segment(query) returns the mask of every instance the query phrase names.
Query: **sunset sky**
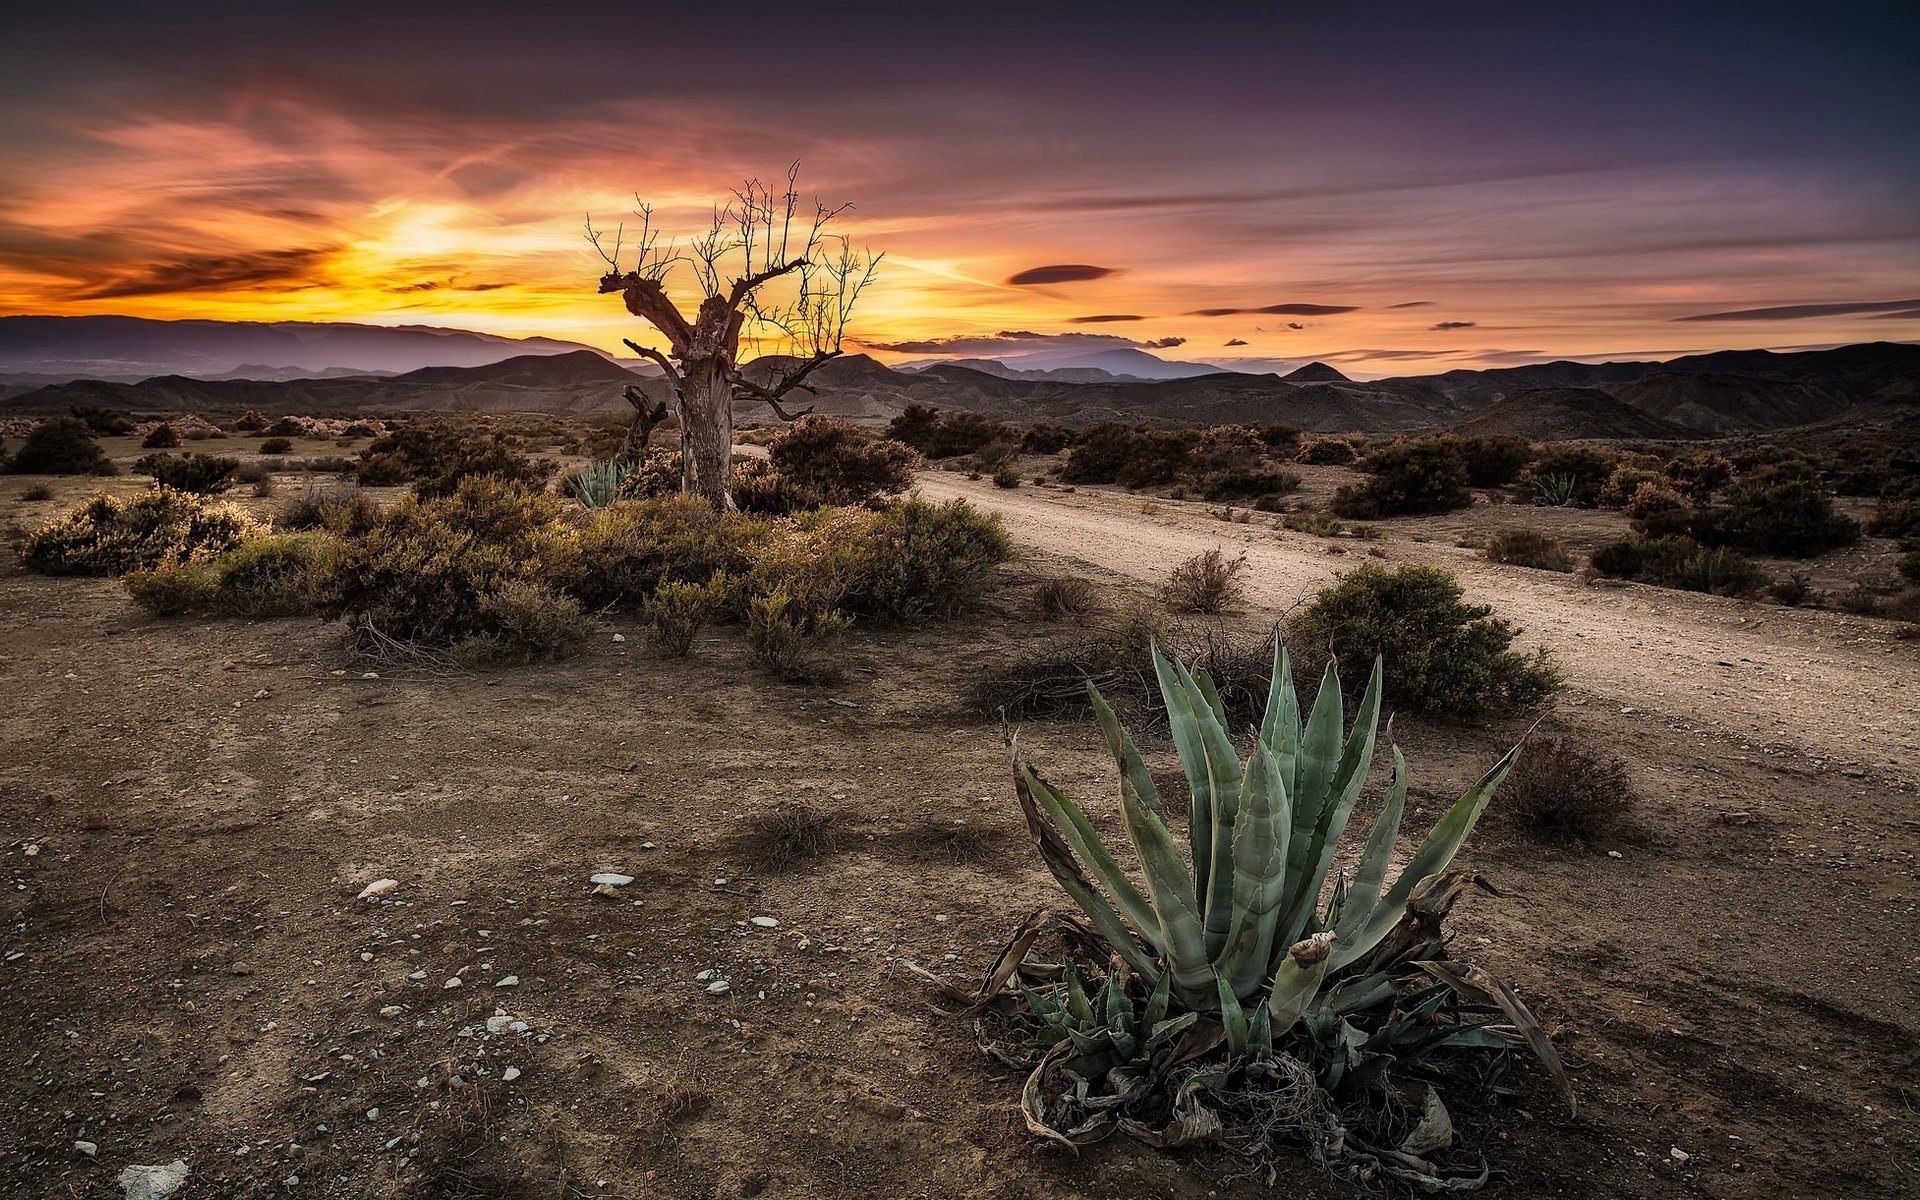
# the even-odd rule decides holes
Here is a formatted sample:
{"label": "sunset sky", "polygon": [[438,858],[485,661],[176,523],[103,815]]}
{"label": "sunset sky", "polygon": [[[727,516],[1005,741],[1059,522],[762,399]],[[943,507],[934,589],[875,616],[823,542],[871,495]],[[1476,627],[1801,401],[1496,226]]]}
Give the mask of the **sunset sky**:
{"label": "sunset sky", "polygon": [[581,237],[584,216],[617,224],[641,194],[671,231],[696,232],[713,201],[747,174],[775,181],[799,158],[804,190],[853,207],[846,231],[887,258],[854,326],[860,345],[890,361],[1067,345],[1153,345],[1161,356],[1256,367],[1324,358],[1357,375],[1413,373],[1559,357],[1663,357],[1700,350],[1920,339],[1920,5],[1736,4],[795,5],[463,5],[354,4],[66,4],[0,17],[6,65],[0,85],[0,312],[414,323],[570,338],[611,349],[643,330],[594,285],[602,266]]}

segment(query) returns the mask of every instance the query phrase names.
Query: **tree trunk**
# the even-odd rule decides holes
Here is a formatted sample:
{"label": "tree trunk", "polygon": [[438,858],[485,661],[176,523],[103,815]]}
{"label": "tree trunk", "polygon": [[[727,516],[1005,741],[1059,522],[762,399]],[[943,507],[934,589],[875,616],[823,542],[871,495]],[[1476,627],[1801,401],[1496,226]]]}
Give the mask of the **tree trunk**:
{"label": "tree trunk", "polygon": [[722,359],[718,357],[682,362],[683,386],[681,409],[683,460],[683,490],[704,499],[720,511],[732,511],[735,507],[731,493],[732,391]]}

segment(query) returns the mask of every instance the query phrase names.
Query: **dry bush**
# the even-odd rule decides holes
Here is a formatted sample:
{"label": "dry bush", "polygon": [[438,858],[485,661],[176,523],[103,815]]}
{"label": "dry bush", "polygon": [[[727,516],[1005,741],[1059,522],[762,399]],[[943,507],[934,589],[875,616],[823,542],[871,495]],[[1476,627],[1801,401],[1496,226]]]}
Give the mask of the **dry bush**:
{"label": "dry bush", "polygon": [[259,453],[268,456],[277,456],[291,453],[293,449],[293,442],[287,437],[271,437],[266,439],[260,444]]}
{"label": "dry bush", "polygon": [[1329,538],[1338,536],[1346,530],[1345,524],[1330,513],[1317,510],[1305,510],[1285,514],[1281,520],[1281,526],[1287,530],[1306,533],[1314,536]]}
{"label": "dry bush", "polygon": [[328,539],[314,534],[271,534],[244,541],[240,546],[209,559],[176,560],[129,573],[123,583],[136,603],[160,616],[192,611],[249,618],[292,616],[313,612],[314,592],[330,551]]}
{"label": "dry bush", "polygon": [[126,501],[103,495],[94,497],[70,516],[46,524],[23,539],[19,557],[29,569],[48,574],[117,575],[171,561],[184,561],[222,553],[261,533],[258,525],[244,512],[186,493],[158,487]]}
{"label": "dry bush", "polygon": [[1053,577],[1040,581],[1034,588],[1033,603],[1042,616],[1051,619],[1083,615],[1097,607],[1097,595],[1093,586],[1082,577]]}
{"label": "dry bush", "polygon": [[791,683],[824,683],[836,681],[842,672],[840,659],[851,620],[838,610],[820,607],[782,585],[749,601],[748,643],[754,659]]}
{"label": "dry bush", "polygon": [[1790,607],[1797,607],[1808,603],[1815,598],[1815,591],[1806,575],[1799,571],[1792,571],[1787,575],[1773,582],[1768,588],[1769,595],[1779,604]]}
{"label": "dry bush", "polygon": [[177,448],[181,443],[181,437],[171,424],[162,422],[153,427],[147,434],[140,445],[147,449],[166,449]]}
{"label": "dry bush", "polygon": [[1549,837],[1588,842],[1614,833],[1637,801],[1622,760],[1563,737],[1550,737],[1528,745],[1502,787],[1499,795],[1516,817],[1536,833]]}
{"label": "dry bush", "polygon": [[19,448],[5,464],[5,471],[16,474],[77,475],[113,476],[119,471],[95,440],[95,431],[85,420],[69,417],[52,419],[38,424],[29,432]]}
{"label": "dry bush", "polygon": [[53,489],[47,484],[36,484],[28,487],[20,493],[19,499],[24,502],[44,502],[52,499],[54,494]]}
{"label": "dry bush", "polygon": [[1483,549],[1484,556],[1491,562],[1521,566],[1533,569],[1560,572],[1571,572],[1574,564],[1572,556],[1560,542],[1537,530],[1522,528],[1501,531],[1489,537]]}
{"label": "dry bush", "polygon": [[1305,465],[1343,466],[1352,464],[1359,458],[1359,452],[1350,440],[1336,437],[1322,437],[1306,442],[1297,453],[1295,461]]}
{"label": "dry bush", "polygon": [[745,831],[734,839],[734,849],[751,867],[771,871],[784,871],[798,864],[810,863],[838,852],[840,816],[799,801],[786,801],[748,817]]}
{"label": "dry bush", "polygon": [[1032,645],[979,678],[969,689],[972,706],[989,717],[1010,720],[1083,716],[1092,711],[1087,690],[1089,683],[1117,706],[1139,711],[1150,724],[1165,719],[1151,655],[1154,646],[1211,675],[1233,726],[1258,720],[1265,704],[1274,656],[1274,638],[1244,638],[1200,625],[1171,624],[1154,614],[1134,610],[1090,632]]}
{"label": "dry bush", "polygon": [[1217,614],[1237,606],[1245,599],[1245,589],[1241,577],[1247,568],[1247,556],[1245,552],[1236,558],[1228,558],[1223,550],[1216,547],[1189,558],[1175,567],[1160,591],[1161,600],[1169,610],[1180,613]]}
{"label": "dry bush", "polygon": [[353,537],[365,533],[379,520],[380,510],[355,485],[343,484],[322,488],[309,484],[303,492],[286,500],[279,506],[274,519],[277,528],[293,531],[323,529],[342,537]]}
{"label": "dry bush", "polygon": [[670,656],[685,657],[701,629],[718,614],[727,596],[728,580],[724,573],[716,572],[707,582],[698,584],[673,580],[663,580],[642,608],[652,641]]}

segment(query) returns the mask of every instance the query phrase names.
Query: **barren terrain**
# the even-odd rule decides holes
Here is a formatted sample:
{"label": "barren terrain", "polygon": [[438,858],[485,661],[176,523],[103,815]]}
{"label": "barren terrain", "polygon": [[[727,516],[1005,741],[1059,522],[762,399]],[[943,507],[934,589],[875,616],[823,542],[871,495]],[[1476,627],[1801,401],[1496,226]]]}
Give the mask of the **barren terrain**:
{"label": "barren terrain", "polygon": [[[1246,549],[1254,586],[1240,625],[1257,629],[1361,556],[1442,563],[1561,662],[1570,683],[1545,726],[1583,732],[1626,758],[1644,800],[1629,836],[1592,851],[1544,848],[1493,813],[1465,855],[1502,893],[1464,903],[1453,924],[1462,951],[1513,980],[1563,1038],[1583,1108],[1571,1119],[1545,1089],[1464,1122],[1493,1159],[1500,1195],[1768,1197],[1912,1194],[1920,1139],[1920,913],[1915,909],[1920,648],[1889,623],[1494,566],[1453,544],[1510,516],[1491,504],[1449,518],[1383,523],[1381,540],[1322,539],[1111,492],[994,487],[930,472],[928,495],[962,495],[1002,512],[1025,554],[989,614],[951,624],[858,632],[850,681],[826,690],[783,685],[750,667],[737,629],[711,631],[688,661],[661,659],[617,617],[579,660],[497,672],[444,675],[349,670],[329,625],[147,618],[112,581],[44,578],[1,567],[0,872],[9,894],[1,959],[0,1195],[112,1197],[124,1166],[186,1160],[193,1174],[180,1196],[1199,1197],[1268,1194],[1220,1158],[1168,1156],[1116,1140],[1071,1159],[1028,1139],[1012,1106],[1018,1082],[973,1050],[965,1024],[934,1011],[902,960],[965,977],[982,971],[1016,920],[1059,897],[1023,837],[995,724],[966,703],[965,684],[1028,644],[1070,632],[1034,617],[1026,586],[1043,575],[1087,574],[1112,610],[1143,599],[1171,563],[1214,544]],[[1427,821],[1526,725],[1397,721]],[[751,843],[752,817],[795,798],[839,812],[836,846],[779,871]],[[1022,737],[1053,777],[1100,808],[1112,771],[1090,727],[1041,722]],[[91,481],[66,481],[52,503],[26,504],[0,478],[0,523],[64,511]],[[1347,1195],[1302,1163],[1288,1194]],[[600,870],[637,877],[608,898],[587,883]],[[370,901],[355,894],[381,877],[400,886]],[[1528,523],[1598,518],[1528,510]]]}

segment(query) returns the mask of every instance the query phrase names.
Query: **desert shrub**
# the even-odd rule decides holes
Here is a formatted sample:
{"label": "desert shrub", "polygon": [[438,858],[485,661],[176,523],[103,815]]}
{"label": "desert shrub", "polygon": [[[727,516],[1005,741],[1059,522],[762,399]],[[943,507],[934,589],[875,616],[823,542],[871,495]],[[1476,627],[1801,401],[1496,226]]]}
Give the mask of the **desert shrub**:
{"label": "desert shrub", "polygon": [[123,582],[136,603],[163,616],[190,610],[250,618],[303,615],[313,610],[313,594],[331,544],[324,536],[309,534],[270,534],[249,540],[213,558],[175,560],[130,573]]}
{"label": "desert shrub", "polygon": [[717,573],[702,584],[665,579],[642,605],[642,614],[647,623],[652,641],[672,657],[686,657],[701,629],[718,614],[728,594],[728,580],[724,574]]}
{"label": "desert shrub", "polygon": [[1532,443],[1526,438],[1511,435],[1475,436],[1449,434],[1440,436],[1437,440],[1457,453],[1466,467],[1468,485],[1475,487],[1504,487],[1515,482],[1533,457]]}
{"label": "desert shrub", "polygon": [[1896,568],[1900,575],[1909,581],[1920,582],[1920,549],[1914,549],[1906,552],[1896,561]]}
{"label": "desert shrub", "polygon": [[266,429],[268,425],[268,419],[256,410],[247,410],[234,420],[232,427],[235,432],[250,433],[256,432]]}
{"label": "desert shrub", "polygon": [[573,570],[576,548],[575,533],[561,523],[558,501],[514,483],[487,476],[463,479],[448,496],[425,499],[412,495],[387,512],[366,533],[342,539],[319,590],[319,606],[326,615],[350,617],[362,646],[375,637],[451,650],[478,659],[494,661],[556,656],[576,648],[590,622],[581,616],[578,603],[549,585]]}
{"label": "desert shrub", "polygon": [[700,584],[718,574],[744,579],[751,571],[764,546],[775,536],[773,523],[764,518],[742,513],[722,514],[699,498],[675,494],[625,501],[588,513],[576,530],[577,553],[564,580],[567,590],[591,609],[640,605],[666,581]]}
{"label": "desert shrub", "polygon": [[1284,423],[1273,422],[1259,426],[1253,431],[1268,453],[1283,458],[1291,458],[1299,451],[1301,444],[1301,430]]}
{"label": "desert shrub", "polygon": [[340,431],[340,438],[345,439],[359,439],[377,437],[380,431],[371,425],[359,421],[348,425]]}
{"label": "desert shrub", "polygon": [[150,430],[142,441],[142,447],[148,449],[170,449],[180,447],[181,437],[171,424],[162,421]]}
{"label": "desert shrub", "polygon": [[1413,564],[1391,570],[1371,562],[1343,575],[1337,583],[1319,593],[1289,624],[1288,645],[1332,653],[1344,684],[1358,693],[1369,676],[1376,656],[1385,655],[1385,698],[1404,709],[1473,716],[1506,714],[1535,708],[1560,688],[1559,674],[1543,649],[1529,656],[1510,649],[1517,631],[1487,606],[1465,603],[1460,585],[1448,571]]}
{"label": "desert shrub", "polygon": [[1803,572],[1794,571],[1770,584],[1767,590],[1770,597],[1783,606],[1797,607],[1807,603],[1813,598],[1814,590],[1809,579]]}
{"label": "desert shrub", "polygon": [[362,451],[358,475],[362,485],[381,486],[412,480],[416,494],[425,499],[451,495],[464,479],[485,476],[534,488],[543,486],[556,468],[549,460],[531,460],[514,449],[511,440],[496,432],[474,432],[451,427],[425,425],[405,427],[380,437]]}
{"label": "desert shrub", "polygon": [[1859,523],[1835,510],[1830,496],[1811,469],[1792,464],[1755,472],[1736,481],[1726,491],[1721,504],[1698,510],[1689,528],[1695,539],[1707,544],[1735,546],[1751,552],[1805,558],[1855,543],[1861,534]]}
{"label": "desert shrub", "polygon": [[54,494],[53,489],[47,484],[36,484],[23,489],[19,498],[25,502],[44,502],[52,499]]}
{"label": "desert shrub", "polygon": [[227,552],[260,532],[255,522],[243,512],[168,488],[158,487],[129,500],[97,495],[69,517],[51,522],[30,534],[21,544],[20,558],[29,569],[49,574],[118,575],[170,561],[186,561]]}
{"label": "desert shrub", "polygon": [[1282,517],[1281,524],[1283,528],[1320,537],[1336,537],[1346,530],[1345,524],[1327,512],[1316,510],[1290,512]]}
{"label": "desert shrub", "polygon": [[234,473],[234,481],[238,483],[255,483],[272,478],[273,470],[271,465],[263,462],[253,461],[242,464]]}
{"label": "desert shrub", "polygon": [[1637,801],[1622,760],[1564,737],[1549,737],[1528,744],[1501,789],[1508,809],[1526,826],[1547,837],[1580,841],[1597,840],[1615,832]]}
{"label": "desert shrub", "polygon": [[1020,443],[1023,452],[1040,455],[1051,455],[1059,453],[1070,445],[1074,437],[1073,431],[1066,426],[1040,421],[1028,427],[1022,435]]}
{"label": "desert shrub", "polygon": [[152,476],[157,484],[181,491],[204,495],[218,494],[230,487],[240,466],[238,459],[195,452],[186,455],[154,454],[143,456],[132,465],[135,472]]}
{"label": "desert shrub", "polygon": [[1682,494],[1672,488],[1669,479],[1663,472],[1631,464],[1622,464],[1614,469],[1599,493],[1596,503],[1602,508],[1624,508],[1633,500],[1643,485]]}
{"label": "desert shrub", "polygon": [[910,402],[902,412],[890,420],[885,434],[888,438],[913,448],[924,454],[930,450],[941,425],[939,410],[933,407]]}
{"label": "desert shrub", "polygon": [[286,470],[317,474],[347,474],[356,473],[358,464],[357,460],[341,456],[319,456],[289,462],[283,465]]}
{"label": "desert shrub", "polygon": [[887,438],[880,438],[841,419],[811,413],[786,426],[768,444],[768,460],[774,471],[800,495],[814,498],[812,504],[839,505],[858,504],[905,491],[912,484],[912,473],[920,460],[910,447]]}
{"label": "desert shrub", "polygon": [[260,479],[254,482],[251,488],[252,495],[259,498],[271,497],[275,493],[276,485],[271,477]]}
{"label": "desert shrub", "polygon": [[1215,501],[1248,497],[1272,497],[1277,499],[1298,490],[1302,481],[1298,472],[1281,468],[1241,468],[1214,471],[1200,476],[1198,485],[1203,497]]}
{"label": "desert shrub", "polygon": [[1730,483],[1735,473],[1735,463],[1720,453],[1702,450],[1675,457],[1666,464],[1664,471],[1675,488],[1697,504],[1707,503],[1716,492]]}
{"label": "desert shrub", "polygon": [[1013,545],[999,518],[960,499],[937,505],[915,496],[863,519],[863,528],[850,530],[851,569],[836,605],[858,615],[897,620],[952,616],[974,607],[999,582],[998,566],[1012,556]]}
{"label": "desert shrub", "polygon": [[1901,497],[1897,498],[1884,498],[1879,501],[1867,525],[1867,532],[1877,536],[1901,538],[1920,537],[1920,498]]}
{"label": "desert shrub", "polygon": [[1003,489],[1016,489],[1021,485],[1023,478],[1021,471],[1009,461],[1003,464],[994,471],[992,478],[995,487]]}
{"label": "desert shrub", "polygon": [[1359,453],[1350,440],[1333,437],[1321,437],[1305,442],[1296,456],[1296,461],[1305,465],[1328,466],[1343,466],[1351,464],[1359,458]]}
{"label": "desert shrub", "polygon": [[1020,444],[1014,440],[1001,440],[988,443],[970,456],[968,460],[970,465],[974,470],[984,473],[989,473],[1003,466],[1012,464],[1020,452]]}
{"label": "desert shrub", "polygon": [[1410,440],[1400,439],[1369,452],[1357,466],[1370,477],[1361,485],[1346,485],[1338,489],[1332,503],[1333,512],[1345,518],[1370,519],[1391,515],[1437,513],[1465,507],[1472,503],[1465,461],[1457,449],[1435,437]]}
{"label": "desert shrub", "polygon": [[1684,494],[1660,482],[1642,482],[1623,507],[1623,511],[1639,532],[1659,536],[1681,533],[1690,526],[1694,517],[1694,506]]}
{"label": "desert shrub", "polygon": [[117,469],[95,440],[94,431],[85,421],[73,417],[49,419],[37,425],[27,434],[20,447],[6,463],[5,470],[17,474],[78,475],[110,476],[117,474]]}
{"label": "desert shrub", "polygon": [[1190,469],[1201,435],[1195,430],[1163,430],[1117,422],[1098,422],[1082,430],[1069,451],[1061,470],[1061,480],[1071,483],[1116,483],[1133,488],[1169,483]]}
{"label": "desert shrub", "polygon": [[1096,607],[1097,599],[1094,587],[1085,578],[1065,576],[1043,579],[1034,587],[1033,602],[1036,609],[1047,620],[1087,614]]}
{"label": "desert shrub", "polygon": [[846,615],[833,609],[820,610],[780,586],[749,601],[748,643],[754,659],[785,680],[806,683],[829,683],[840,675],[840,658],[851,621]]}
{"label": "desert shrub", "polygon": [[294,445],[290,439],[283,437],[271,437],[263,440],[258,451],[263,455],[277,456],[291,453]]}
{"label": "desert shrub", "polygon": [[1493,562],[1556,572],[1570,572],[1573,568],[1572,556],[1560,542],[1537,530],[1522,528],[1500,531],[1489,537],[1483,549],[1486,558]]}
{"label": "desert shrub", "polygon": [[72,418],[81,421],[93,433],[102,436],[123,436],[133,432],[134,426],[129,417],[124,413],[101,406],[89,405],[72,405],[69,410]]}
{"label": "desert shrub", "polygon": [[1686,536],[1659,537],[1638,534],[1594,549],[1590,561],[1595,571],[1603,576],[1635,580],[1656,585],[1726,596],[1750,596],[1765,587],[1768,581],[1764,571],[1736,551],[1728,548],[1709,549]]}
{"label": "desert shrub", "polygon": [[1594,507],[1617,465],[1618,455],[1610,450],[1575,444],[1558,444],[1547,447],[1528,467],[1522,479],[1539,492],[1551,492],[1554,505],[1565,507]]}
{"label": "desert shrub", "polygon": [[1241,577],[1247,569],[1247,557],[1244,552],[1236,558],[1230,558],[1217,546],[1196,555],[1175,566],[1160,590],[1161,601],[1171,611],[1185,613],[1217,614],[1238,606],[1245,599],[1245,588]]}
{"label": "desert shrub", "polygon": [[280,418],[263,431],[268,438],[296,438],[306,436],[307,428],[305,424],[296,418],[290,416]]}
{"label": "desert shrub", "polygon": [[802,862],[812,862],[833,854],[839,847],[840,814],[814,807],[799,801],[783,801],[748,819],[746,832],[738,840],[744,859],[765,870],[782,871]]}
{"label": "desert shrub", "polygon": [[1192,470],[1198,474],[1252,470],[1262,462],[1267,448],[1257,429],[1244,425],[1219,425],[1201,430],[1191,449]]}
{"label": "desert shrub", "polygon": [[1859,616],[1881,616],[1883,610],[1884,594],[1881,589],[1865,582],[1856,582],[1852,587],[1833,596],[1835,605],[1843,611]]}

